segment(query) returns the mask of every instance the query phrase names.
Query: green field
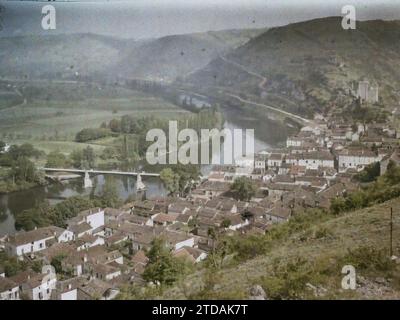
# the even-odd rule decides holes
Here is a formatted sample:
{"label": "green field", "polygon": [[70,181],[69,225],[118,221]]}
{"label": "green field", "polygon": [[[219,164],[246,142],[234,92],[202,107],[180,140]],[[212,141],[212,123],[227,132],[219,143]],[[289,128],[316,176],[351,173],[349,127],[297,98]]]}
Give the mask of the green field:
{"label": "green field", "polygon": [[0,135],[9,134],[14,135],[15,139],[18,135],[26,137],[43,138],[43,136],[52,137],[57,135],[69,138],[82,128],[93,127],[99,127],[102,122],[117,118],[127,114],[139,117],[151,114],[155,114],[160,117],[172,117],[185,111],[169,103],[156,98],[134,97],[122,99],[89,99],[77,102],[45,101],[36,100],[20,106],[7,109],[0,111]]}
{"label": "green field", "polygon": [[[9,101],[0,99],[0,139],[12,144],[30,143],[39,149],[47,153],[56,150],[66,154],[78,148],[85,148],[88,144],[74,142],[75,134],[83,128],[97,128],[104,122],[108,122],[114,118],[118,119],[125,115],[132,115],[138,117],[153,115],[160,117],[175,119],[188,112],[162,99],[139,92],[126,89],[82,87],[81,85],[56,85],[52,86],[35,85],[34,89],[25,90],[24,96],[28,97],[26,102],[13,106],[5,105]],[[101,152],[105,146],[112,146],[115,138],[110,137],[90,143],[96,151]],[[65,97],[70,97],[67,101]]]}

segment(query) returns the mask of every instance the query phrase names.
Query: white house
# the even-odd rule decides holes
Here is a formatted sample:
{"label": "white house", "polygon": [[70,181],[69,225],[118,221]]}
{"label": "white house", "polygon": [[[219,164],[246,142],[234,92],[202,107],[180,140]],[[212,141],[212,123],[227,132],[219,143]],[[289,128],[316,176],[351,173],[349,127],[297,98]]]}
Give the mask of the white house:
{"label": "white house", "polygon": [[52,292],[56,287],[57,282],[56,273],[45,273],[37,274],[27,273],[26,278],[21,281],[20,286],[22,288],[22,292],[27,295],[29,299],[34,300],[50,300]]}
{"label": "white house", "polygon": [[68,228],[69,231],[74,235],[74,239],[76,239],[86,236],[92,235],[93,230],[90,225],[86,222],[84,222],[82,223],[69,225]]}
{"label": "white house", "polygon": [[175,214],[179,215],[180,214],[184,214],[190,210],[189,206],[183,203],[173,203],[168,206],[168,214]]}
{"label": "white house", "polygon": [[254,168],[257,169],[265,170],[266,166],[266,163],[265,156],[261,155],[256,155],[255,159],[254,160]]}
{"label": "white house", "polygon": [[0,277],[0,300],[19,300],[19,287],[16,283],[9,279],[4,277]]}
{"label": "white house", "polygon": [[166,240],[168,244],[173,250],[177,250],[181,248],[186,246],[189,247],[194,247],[194,237],[183,233],[181,233],[170,231],[166,231],[163,235]]}
{"label": "white house", "polygon": [[69,241],[73,239],[73,235],[70,231],[56,227],[52,226],[50,227],[46,227],[26,232],[22,232],[8,237],[5,244],[6,250],[10,255],[19,256],[32,253],[43,250],[47,248],[47,243],[51,240],[58,242],[65,242]]}
{"label": "white house", "polygon": [[276,223],[288,221],[291,215],[291,210],[285,207],[278,205],[274,207],[266,212],[266,219],[274,223]]}
{"label": "white house", "polygon": [[234,159],[234,161],[235,165],[239,167],[248,168],[254,168],[254,156],[245,157],[241,156],[239,156]]}
{"label": "white house", "polygon": [[373,152],[367,149],[355,150],[347,149],[341,151],[338,156],[339,168],[339,172],[344,172],[348,169],[355,169],[359,171],[363,169],[367,165],[380,161],[380,157]]}
{"label": "white house", "polygon": [[77,251],[79,251],[87,249],[91,247],[92,247],[105,244],[105,241],[103,237],[98,237],[91,235],[84,235],[76,240],[75,244],[77,245]]}
{"label": "white house", "polygon": [[198,263],[202,261],[207,258],[207,253],[204,251],[197,248],[187,247],[183,247],[173,252],[174,257],[180,257],[187,258],[194,263]]}
{"label": "white house", "polygon": [[279,167],[282,165],[284,157],[284,155],[279,153],[272,153],[268,158],[267,162],[268,168]]}
{"label": "white house", "polygon": [[51,228],[55,229],[57,241],[60,242],[68,242],[73,240],[74,238],[74,236],[72,232],[68,230],[61,228],[57,227],[53,227]]}
{"label": "white house", "polygon": [[248,225],[249,225],[249,220],[247,219],[243,220],[240,214],[236,214],[238,215],[229,216],[231,217],[227,218],[230,222],[228,229],[235,231]]}
{"label": "white house", "polygon": [[77,288],[73,288],[71,284],[65,289],[65,291],[60,293],[59,300],[75,300],[79,299],[77,297],[78,290]]}
{"label": "white house", "polygon": [[320,152],[311,152],[305,153],[299,156],[297,165],[306,167],[306,169],[318,169],[319,167],[330,168],[334,168],[334,157],[331,153],[322,151],[318,151]]}
{"label": "white house", "polygon": [[68,221],[68,229],[74,233],[75,238],[82,237],[84,235],[88,235],[92,234],[94,230],[98,230],[103,227],[104,227],[105,223],[105,213],[104,209],[98,208],[94,208],[81,212],[77,216],[73,218]]}
{"label": "white house", "polygon": [[93,208],[95,209],[90,209],[80,213],[79,216],[83,218],[92,228],[92,229],[96,229],[104,226],[105,222],[104,214],[104,210],[100,208]]}
{"label": "white house", "polygon": [[323,151],[313,152],[308,152],[300,154],[291,154],[286,157],[286,163],[292,165],[303,167],[307,169],[318,169],[319,167],[330,168],[334,168],[334,156],[329,152]]}
{"label": "white house", "polygon": [[351,128],[335,128],[334,130],[333,128],[331,135],[330,134],[331,139],[336,140],[347,140],[348,138],[348,132],[351,132]]}
{"label": "white house", "polygon": [[292,137],[288,137],[286,143],[287,148],[294,147],[301,147],[303,143],[303,139],[299,137],[295,136],[290,136]]}
{"label": "white house", "polygon": [[95,264],[91,266],[92,270],[92,274],[98,279],[105,281],[109,281],[120,276],[121,275],[121,271],[118,267],[114,266],[111,264]]}

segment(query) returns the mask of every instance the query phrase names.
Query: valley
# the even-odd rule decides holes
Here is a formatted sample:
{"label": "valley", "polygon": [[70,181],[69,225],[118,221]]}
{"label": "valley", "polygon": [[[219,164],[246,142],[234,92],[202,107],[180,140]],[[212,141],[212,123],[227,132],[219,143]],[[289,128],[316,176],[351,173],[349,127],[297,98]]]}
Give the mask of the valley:
{"label": "valley", "polygon": [[[342,30],[340,17],[325,17],[271,28],[211,31],[143,39],[129,39],[86,33],[0,37],[0,270],[7,285],[17,284],[13,299],[62,299],[65,290],[75,291],[77,299],[261,299],[399,299],[400,285],[399,271],[400,149],[400,71],[396,66],[400,64],[400,22],[384,20],[359,21],[356,30]],[[153,128],[165,133],[156,139],[183,145],[189,141],[165,134],[172,121],[177,130],[191,129],[198,138],[205,129],[254,129],[253,154],[235,158],[233,163],[149,163],[147,156],[150,144],[146,134]],[[54,286],[38,295],[22,284],[44,277],[38,270],[45,264],[55,267]],[[357,271],[357,287],[349,291],[342,286],[342,267],[352,265]],[[207,157],[219,156],[228,136],[225,132],[220,150],[208,150]]]}

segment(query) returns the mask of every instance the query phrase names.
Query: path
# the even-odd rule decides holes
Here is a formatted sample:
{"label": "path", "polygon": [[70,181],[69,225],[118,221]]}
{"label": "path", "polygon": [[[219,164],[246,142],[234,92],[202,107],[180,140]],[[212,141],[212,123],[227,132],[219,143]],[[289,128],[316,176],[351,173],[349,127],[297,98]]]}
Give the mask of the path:
{"label": "path", "polygon": [[[262,107],[267,108],[270,110],[283,114],[290,117],[308,124],[312,121],[304,118],[295,114],[282,110],[281,109],[264,104],[247,100],[244,99],[237,95],[229,93],[225,93],[225,94],[238,100],[244,103],[245,103]],[[222,56],[220,56],[221,59],[226,62],[233,65],[249,74],[261,79],[260,84],[259,82],[258,87],[263,90],[264,90],[267,82],[267,78],[258,73],[255,72],[250,70],[246,67],[236,62],[230,60]]]}
{"label": "path", "polygon": [[236,95],[228,93],[225,94],[236,99],[244,103],[258,106],[270,109],[271,110],[285,115],[300,121],[304,123],[310,124],[312,121],[310,120],[297,115],[271,106],[260,103],[255,102],[243,99],[237,95]]}

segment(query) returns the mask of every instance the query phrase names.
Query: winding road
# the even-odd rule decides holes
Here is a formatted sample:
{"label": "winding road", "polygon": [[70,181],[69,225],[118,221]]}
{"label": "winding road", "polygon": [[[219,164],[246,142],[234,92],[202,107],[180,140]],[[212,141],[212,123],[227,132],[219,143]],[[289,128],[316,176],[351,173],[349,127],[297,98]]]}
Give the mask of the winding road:
{"label": "winding road", "polygon": [[243,99],[237,95],[226,93],[226,95],[227,95],[249,105],[253,105],[266,108],[275,112],[277,112],[285,115],[294,119],[299,120],[303,123],[307,124],[311,124],[313,122],[310,120],[297,115],[280,109],[267,105],[260,103],[255,102],[248,100]]}
{"label": "winding road", "polygon": [[[243,103],[244,103],[261,107],[266,108],[272,111],[280,113],[300,121],[306,124],[310,124],[313,122],[310,120],[302,117],[293,113],[288,112],[275,107],[260,103],[244,99],[239,96],[235,94],[225,92],[226,95],[236,99]],[[246,67],[236,62],[230,60],[222,56],[219,57],[225,62],[235,66],[236,67],[255,77],[259,78],[261,80],[258,86],[260,89],[264,90],[267,82],[267,78],[258,73],[250,70]]]}

